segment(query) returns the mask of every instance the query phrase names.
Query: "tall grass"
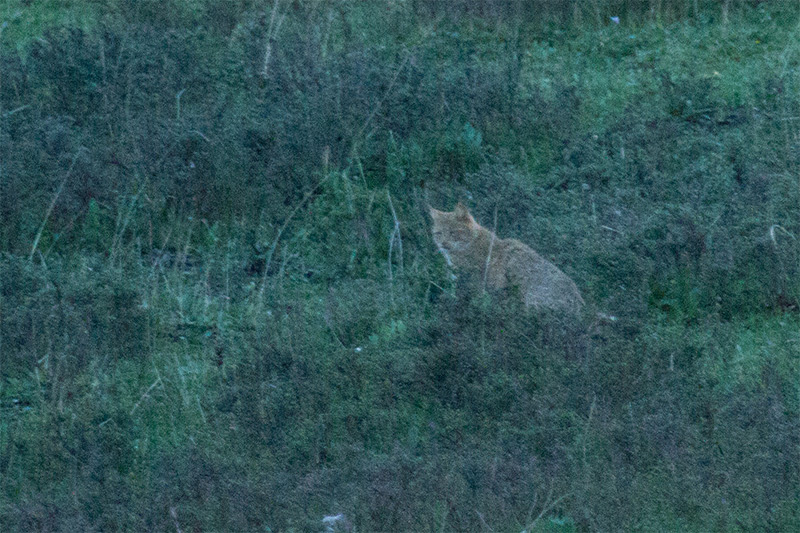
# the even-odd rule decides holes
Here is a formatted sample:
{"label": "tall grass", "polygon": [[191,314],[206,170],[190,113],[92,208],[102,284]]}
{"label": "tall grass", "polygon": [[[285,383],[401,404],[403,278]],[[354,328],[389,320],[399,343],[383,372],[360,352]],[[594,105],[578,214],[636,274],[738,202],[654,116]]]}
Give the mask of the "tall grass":
{"label": "tall grass", "polygon": [[[358,530],[528,530],[533,531],[798,529],[798,413],[797,342],[799,285],[796,79],[798,14],[791,6],[741,1],[417,2],[168,2],[110,2],[62,7],[65,18],[41,23],[44,6],[19,2],[0,8],[0,20],[10,21],[0,37],[0,449],[0,522],[10,530],[323,530],[322,517],[342,515]],[[466,201],[478,219],[528,243],[574,278],[593,312],[619,317],[611,322],[590,320],[565,334],[549,321],[454,280],[431,240],[426,206],[447,208]]]}

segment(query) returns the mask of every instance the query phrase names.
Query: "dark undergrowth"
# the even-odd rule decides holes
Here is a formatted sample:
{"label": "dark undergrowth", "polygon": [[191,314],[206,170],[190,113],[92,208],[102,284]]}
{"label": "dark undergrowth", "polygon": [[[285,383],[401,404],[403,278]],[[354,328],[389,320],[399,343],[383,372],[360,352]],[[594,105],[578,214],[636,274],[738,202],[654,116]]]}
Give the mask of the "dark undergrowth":
{"label": "dark undergrowth", "polygon": [[[233,2],[14,2],[0,9],[0,464],[0,523],[4,531],[323,531],[323,517],[342,514],[341,531],[787,531],[800,529],[799,408],[800,114],[800,11],[768,2],[499,2],[333,2]],[[496,294],[475,295],[464,280],[454,280],[431,240],[427,206],[450,209],[458,200],[467,203],[481,224],[528,243],[574,278],[588,304],[580,323],[527,311]]]}

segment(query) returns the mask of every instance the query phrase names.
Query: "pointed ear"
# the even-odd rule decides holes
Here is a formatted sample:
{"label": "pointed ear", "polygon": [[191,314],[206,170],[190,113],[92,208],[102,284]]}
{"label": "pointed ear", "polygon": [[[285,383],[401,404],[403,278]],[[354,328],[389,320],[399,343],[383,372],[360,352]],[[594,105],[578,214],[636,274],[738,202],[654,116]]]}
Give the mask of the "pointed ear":
{"label": "pointed ear", "polygon": [[470,214],[467,208],[460,202],[454,207],[454,212],[457,218],[474,224],[474,220]]}
{"label": "pointed ear", "polygon": [[428,205],[428,211],[431,217],[433,217],[438,216],[441,212]]}

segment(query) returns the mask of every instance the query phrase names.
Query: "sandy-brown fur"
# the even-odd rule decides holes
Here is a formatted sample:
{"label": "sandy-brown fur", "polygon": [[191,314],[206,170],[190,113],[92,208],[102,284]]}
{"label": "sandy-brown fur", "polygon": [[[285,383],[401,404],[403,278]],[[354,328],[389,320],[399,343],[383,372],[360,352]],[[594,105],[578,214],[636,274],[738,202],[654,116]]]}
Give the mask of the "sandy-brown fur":
{"label": "sandy-brown fur", "polygon": [[576,284],[557,267],[517,239],[501,239],[475,221],[463,205],[458,204],[453,212],[446,212],[429,209],[433,222],[433,234],[436,245],[456,270],[465,272],[474,278],[485,282],[486,288],[494,290],[517,288],[525,306],[575,314],[579,312],[584,303]]}

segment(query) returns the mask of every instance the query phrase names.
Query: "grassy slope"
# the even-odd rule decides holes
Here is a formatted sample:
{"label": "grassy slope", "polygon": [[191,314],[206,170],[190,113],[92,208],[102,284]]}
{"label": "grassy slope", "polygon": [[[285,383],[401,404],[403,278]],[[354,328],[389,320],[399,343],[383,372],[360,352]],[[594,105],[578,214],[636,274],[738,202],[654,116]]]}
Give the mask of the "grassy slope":
{"label": "grassy slope", "polygon": [[[429,280],[448,283],[426,240],[424,225],[407,197],[397,201],[409,229],[404,267],[388,295],[384,244],[365,251],[336,236],[337,227],[363,222],[372,237],[387,241],[391,225],[382,188],[331,179],[288,232],[274,277],[243,276],[251,225],[172,220],[170,238],[177,250],[188,249],[202,267],[176,261],[141,265],[136,247],[117,254],[58,257],[31,266],[24,258],[4,258],[6,346],[25,342],[35,366],[4,359],[0,431],[3,479],[0,512],[18,529],[45,528],[53,522],[63,529],[163,529],[175,526],[215,529],[314,528],[323,514],[345,511],[361,528],[476,529],[484,519],[495,530],[521,529],[542,511],[541,530],[568,531],[581,524],[659,530],[751,529],[769,522],[780,529],[798,523],[792,495],[772,488],[798,490],[787,442],[797,435],[797,315],[751,310],[721,318],[702,298],[746,298],[748,292],[705,293],[699,267],[680,282],[681,263],[637,269],[632,265],[647,252],[635,227],[686,209],[708,231],[723,212],[724,195],[684,202],[679,182],[718,168],[721,184],[727,169],[714,143],[739,143],[765,156],[778,193],[787,202],[798,195],[793,158],[796,102],[787,99],[784,108],[769,103],[794,90],[799,53],[795,15],[758,9],[734,24],[613,25],[573,35],[526,35],[522,90],[557,103],[561,86],[573,86],[581,105],[562,145],[522,129],[511,134],[487,121],[480,126],[488,152],[507,150],[513,163],[530,177],[523,190],[544,190],[578,168],[580,180],[563,195],[544,194],[522,235],[542,232],[533,242],[574,261],[568,266],[597,306],[619,311],[611,286],[649,282],[665,288],[641,290],[652,302],[630,331],[606,330],[586,376],[512,317],[489,315],[479,302],[465,311],[445,294],[431,301]],[[688,125],[655,160],[692,157],[699,167],[672,162],[677,181],[651,185],[635,183],[635,162],[651,157],[619,129],[677,118],[713,124],[699,133]],[[11,20],[4,42],[20,47],[50,21],[92,26],[92,13],[67,7],[0,13],[0,20]],[[473,43],[490,63],[499,39],[495,29],[467,24],[442,47]],[[774,224],[796,229],[779,201],[765,204],[742,232],[764,232]],[[782,112],[768,122],[729,133],[720,123],[732,112],[754,117],[753,108]],[[610,242],[603,226],[612,227],[629,239]],[[637,214],[635,222],[610,217],[615,210]],[[597,134],[601,149],[575,145]],[[584,182],[597,194],[589,200],[576,193]],[[569,166],[564,150],[578,152],[582,162]],[[770,91],[765,79],[783,80],[782,92]],[[597,202],[601,223],[587,223]],[[509,334],[497,334],[496,320],[508,325]],[[396,167],[406,171],[404,153],[400,148]],[[114,239],[99,236],[101,250]]]}

